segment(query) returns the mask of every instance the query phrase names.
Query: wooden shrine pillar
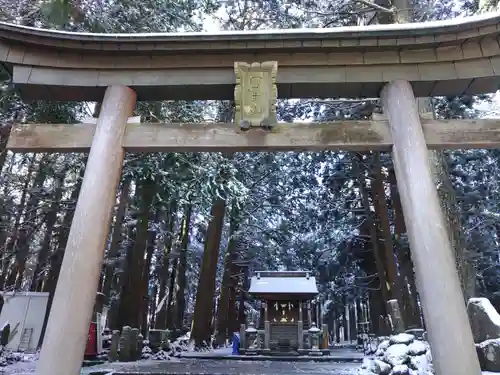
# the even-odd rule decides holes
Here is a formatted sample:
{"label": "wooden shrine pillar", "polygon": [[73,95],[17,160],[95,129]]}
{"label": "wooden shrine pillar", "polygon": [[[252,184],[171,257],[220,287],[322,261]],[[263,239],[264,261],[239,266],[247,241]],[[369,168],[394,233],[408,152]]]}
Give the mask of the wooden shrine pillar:
{"label": "wooden shrine pillar", "polygon": [[304,333],[303,314],[303,301],[299,301],[298,323],[297,325],[298,333],[298,349],[303,349],[304,345]]}
{"label": "wooden shrine pillar", "polygon": [[116,192],[121,173],[124,156],[122,141],[128,118],[133,114],[136,101],[136,94],[132,89],[122,86],[111,86],[106,90],[91,147],[81,189],[75,211],[47,326],[46,333],[36,371],[36,375],[79,375],[88,335],[90,321],[96,296],[106,241],[109,232],[111,211],[115,201]]}
{"label": "wooden shrine pillar", "polygon": [[428,154],[417,105],[410,82],[398,80],[386,85],[381,93],[382,106],[390,126],[393,143],[393,161],[411,249],[411,255],[414,263],[416,279],[422,303],[436,375],[481,375],[480,368],[467,315],[451,245],[448,236],[436,189],[434,185],[428,158]]}
{"label": "wooden shrine pillar", "polygon": [[351,339],[352,341],[350,329],[351,331],[350,322],[350,307],[349,303],[347,303],[344,310],[346,326],[344,328],[345,338],[344,336],[344,341],[351,341]]}
{"label": "wooden shrine pillar", "polygon": [[355,298],[353,303],[354,313],[354,339],[357,340],[359,333],[359,320],[358,311],[359,301],[356,299]]}
{"label": "wooden shrine pillar", "polygon": [[270,324],[268,310],[268,302],[264,301],[264,349],[269,349],[270,337]]}
{"label": "wooden shrine pillar", "polygon": [[318,328],[321,327],[322,322],[321,321],[321,300],[318,298],[316,301],[316,323]]}

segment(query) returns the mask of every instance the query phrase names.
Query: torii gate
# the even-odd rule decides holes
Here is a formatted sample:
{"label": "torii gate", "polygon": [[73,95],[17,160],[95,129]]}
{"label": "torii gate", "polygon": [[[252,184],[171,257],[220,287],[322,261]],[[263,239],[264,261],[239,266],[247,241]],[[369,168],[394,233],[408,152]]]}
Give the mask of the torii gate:
{"label": "torii gate", "polygon": [[[249,32],[161,34],[94,34],[51,31],[0,23],[0,61],[13,73],[13,80],[25,99],[103,101],[99,118],[74,125],[20,124],[13,128],[7,147],[12,151],[35,152],[91,151],[71,229],[37,371],[39,375],[79,375],[110,220],[125,151],[162,151],[335,150],[392,150],[395,169],[437,375],[480,375],[480,370],[452,253],[427,156],[427,149],[464,148],[492,148],[500,146],[500,120],[459,120],[437,121],[420,117],[415,97],[485,93],[496,92],[500,82],[499,13],[465,19],[415,24]],[[386,118],[378,121],[341,121],[324,124],[275,124],[275,98],[358,97],[380,97]],[[168,100],[235,99],[238,111],[238,124],[129,124],[138,96],[138,100]]]}

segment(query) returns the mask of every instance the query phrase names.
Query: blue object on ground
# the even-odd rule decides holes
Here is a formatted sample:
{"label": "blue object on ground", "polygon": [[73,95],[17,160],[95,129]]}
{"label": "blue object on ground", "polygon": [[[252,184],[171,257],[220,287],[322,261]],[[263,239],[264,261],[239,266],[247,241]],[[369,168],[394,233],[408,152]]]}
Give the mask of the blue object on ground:
{"label": "blue object on ground", "polygon": [[235,332],[233,332],[232,343],[232,354],[234,355],[238,355],[239,353],[239,346],[240,340],[239,333]]}

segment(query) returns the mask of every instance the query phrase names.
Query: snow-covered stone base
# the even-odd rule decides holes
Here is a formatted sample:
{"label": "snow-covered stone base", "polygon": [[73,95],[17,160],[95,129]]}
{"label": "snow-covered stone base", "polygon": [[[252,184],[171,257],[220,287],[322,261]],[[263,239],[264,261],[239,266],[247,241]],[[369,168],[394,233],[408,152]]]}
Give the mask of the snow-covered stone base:
{"label": "snow-covered stone base", "polygon": [[479,360],[482,370],[493,371],[500,371],[500,315],[491,303],[487,298],[472,298],[468,300],[467,310]]}
{"label": "snow-covered stone base", "polygon": [[490,339],[495,339],[500,338],[500,315],[491,303],[487,298],[470,298],[467,305],[467,311],[475,343],[480,343]]}
{"label": "snow-covered stone base", "polygon": [[372,375],[372,374],[383,375],[433,375],[432,359],[429,344],[425,341],[415,339],[414,335],[404,333],[385,338],[380,338],[379,343],[373,353],[366,353],[371,355],[364,359],[361,374]]}

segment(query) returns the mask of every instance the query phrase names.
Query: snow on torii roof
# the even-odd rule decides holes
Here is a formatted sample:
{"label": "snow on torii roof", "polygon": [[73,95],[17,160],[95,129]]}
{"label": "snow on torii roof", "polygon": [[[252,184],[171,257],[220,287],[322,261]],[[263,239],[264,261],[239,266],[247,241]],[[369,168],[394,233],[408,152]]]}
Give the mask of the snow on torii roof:
{"label": "snow on torii roof", "polygon": [[[134,42],[141,42],[158,43],[164,41],[170,41],[185,42],[195,40],[199,41],[230,40],[259,40],[301,38],[314,38],[319,36],[338,37],[351,37],[355,35],[388,36],[392,35],[401,36],[409,36],[435,34],[450,32],[461,28],[480,27],[486,25],[497,24],[500,19],[500,12],[490,12],[472,16],[462,16],[445,20],[400,24],[348,26],[326,28],[270,29],[260,30],[228,31],[208,32],[204,31],[198,32],[167,32],[145,33],[101,33],[79,32],[45,29],[4,22],[0,22],[0,38],[22,40],[23,36],[34,36],[40,38],[38,42],[45,46],[49,39],[61,41],[77,41],[81,43],[101,42],[113,42],[117,43]],[[84,49],[89,49],[90,45],[86,45]]]}
{"label": "snow on torii roof", "polygon": [[280,294],[310,295],[314,295],[318,294],[318,291],[315,277],[310,274],[312,273],[305,271],[294,271],[290,272],[274,271],[257,271],[256,273],[251,279],[249,294],[259,295]]}

